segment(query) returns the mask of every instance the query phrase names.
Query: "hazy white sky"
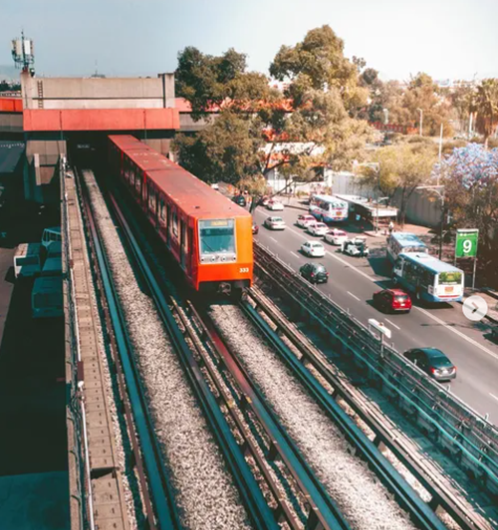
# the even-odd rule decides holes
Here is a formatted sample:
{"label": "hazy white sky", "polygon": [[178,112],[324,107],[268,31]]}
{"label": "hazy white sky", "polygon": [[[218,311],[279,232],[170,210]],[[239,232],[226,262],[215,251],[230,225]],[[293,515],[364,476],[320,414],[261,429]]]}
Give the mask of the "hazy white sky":
{"label": "hazy white sky", "polygon": [[411,75],[423,70],[438,79],[498,77],[498,0],[12,0],[0,0],[0,65],[11,65],[10,39],[20,35],[21,27],[35,42],[36,70],[39,75],[88,75],[94,72],[97,59],[99,72],[109,75],[154,75],[158,72],[172,71],[176,68],[178,52],[189,44],[206,53],[218,54],[230,47],[248,54],[249,68],[266,72],[271,61],[282,44],[292,45],[302,39],[308,30],[328,23],[344,41],[346,56],[363,56],[368,65],[380,71],[383,78],[407,80]]}

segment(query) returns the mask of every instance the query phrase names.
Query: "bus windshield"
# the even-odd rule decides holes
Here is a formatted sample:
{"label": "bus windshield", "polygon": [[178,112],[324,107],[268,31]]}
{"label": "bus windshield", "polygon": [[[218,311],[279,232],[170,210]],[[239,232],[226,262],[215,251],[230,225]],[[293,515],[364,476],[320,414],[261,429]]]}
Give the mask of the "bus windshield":
{"label": "bus windshield", "polygon": [[438,278],[438,283],[441,285],[458,285],[462,283],[462,273],[457,271],[453,271],[449,272],[443,272],[439,273]]}

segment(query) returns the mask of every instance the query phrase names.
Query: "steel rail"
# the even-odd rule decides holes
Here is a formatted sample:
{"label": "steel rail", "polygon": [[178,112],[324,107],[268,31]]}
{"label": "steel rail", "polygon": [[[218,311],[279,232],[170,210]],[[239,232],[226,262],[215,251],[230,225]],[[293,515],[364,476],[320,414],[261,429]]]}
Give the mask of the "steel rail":
{"label": "steel rail", "polygon": [[323,379],[333,388],[332,399],[339,397],[350,407],[374,433],[376,437],[373,443],[378,446],[382,442],[415,477],[432,496],[429,506],[435,511],[439,505],[465,530],[489,529],[489,525],[483,521],[481,517],[469,513],[461,501],[452,494],[443,483],[421,464],[417,458],[419,453],[414,453],[402,446],[402,442],[396,433],[392,433],[388,427],[374,415],[370,414],[341,380],[324,354],[309,343],[305,337],[287,321],[285,317],[279,313],[278,309],[260,293],[258,287],[254,287],[245,291],[246,297],[254,302],[256,311],[262,311],[266,317],[270,319],[275,327],[274,333],[284,335],[302,356],[301,363],[308,361]]}
{"label": "steel rail", "polygon": [[[247,405],[245,400],[237,399],[238,411],[235,405],[236,398],[223,382],[219,369],[215,368],[215,364],[206,349],[205,330],[198,322],[187,316],[181,307],[172,299],[173,306],[176,314],[182,323],[185,330],[203,363],[226,408],[238,430],[244,439],[243,450],[252,456],[260,472],[264,478],[278,506],[274,511],[275,520],[279,522],[284,519],[292,530],[302,530],[302,525],[297,515],[288,504],[287,500],[279,489],[277,482],[271,475],[268,463],[263,454],[267,448],[261,448],[253,438],[248,425],[242,419],[242,411]],[[188,312],[192,315],[191,307],[189,305]]]}
{"label": "steel rail", "polygon": [[[163,461],[158,440],[155,434],[146,399],[134,357],[131,342],[127,332],[126,322],[112,278],[110,266],[103,242],[90,203],[88,190],[77,174],[77,183],[81,191],[80,196],[86,221],[89,239],[94,252],[98,267],[97,273],[101,283],[108,311],[108,315],[119,357],[119,367],[122,371],[123,378],[118,378],[124,396],[128,395],[129,401],[124,397],[124,403],[131,440],[147,514],[147,522],[151,530],[182,530],[166,466]],[[138,433],[140,447],[134,433],[135,427]]]}
{"label": "steel rail", "polygon": [[314,473],[294,442],[280,423],[259,390],[251,381],[246,371],[235,354],[233,354],[217,330],[214,323],[205,310],[190,304],[191,310],[205,330],[207,339],[235,380],[244,396],[247,403],[256,416],[272,442],[271,452],[278,453],[299,486],[309,501],[310,509],[306,528],[311,530],[321,528],[335,530],[345,530],[351,528],[338,508]]}
{"label": "steel rail", "polygon": [[252,522],[255,528],[259,530],[278,530],[279,526],[275,520],[274,515],[268,505],[223,414],[218,405],[200,368],[179,327],[167,302],[156,276],[152,270],[114,196],[109,192],[109,197],[112,208],[136,264],[146,284],[164,323],[172,343],[178,354],[192,388],[213,434],[223,454],[228,467],[233,477]]}

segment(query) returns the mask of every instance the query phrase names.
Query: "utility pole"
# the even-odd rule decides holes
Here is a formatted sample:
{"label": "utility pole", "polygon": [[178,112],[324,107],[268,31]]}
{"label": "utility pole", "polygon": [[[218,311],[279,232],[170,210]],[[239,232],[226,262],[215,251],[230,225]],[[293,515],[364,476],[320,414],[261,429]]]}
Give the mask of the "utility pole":
{"label": "utility pole", "polygon": [[440,176],[441,170],[442,154],[443,134],[443,123],[441,123],[440,133],[439,148],[439,166],[437,174],[437,184],[439,187]]}
{"label": "utility pole", "polygon": [[418,110],[420,114],[419,129],[419,136],[422,136],[423,134],[423,110],[419,108]]}

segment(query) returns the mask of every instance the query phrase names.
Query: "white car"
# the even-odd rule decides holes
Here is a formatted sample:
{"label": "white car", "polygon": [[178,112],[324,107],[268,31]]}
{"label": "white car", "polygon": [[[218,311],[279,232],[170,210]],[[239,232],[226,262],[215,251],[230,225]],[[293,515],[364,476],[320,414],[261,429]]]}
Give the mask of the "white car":
{"label": "white car", "polygon": [[345,241],[342,245],[342,252],[345,254],[356,257],[363,257],[369,255],[369,251],[368,247],[366,243],[366,238],[362,237],[355,237],[353,240]]}
{"label": "white car", "polygon": [[325,257],[325,249],[322,243],[315,241],[308,241],[303,243],[301,247],[301,252],[305,254],[310,257]]}
{"label": "white car", "polygon": [[297,222],[296,220],[296,225],[301,228],[307,228],[309,224],[317,222],[316,221],[316,220],[312,215],[306,214],[301,214],[303,215],[298,215]]}
{"label": "white car", "polygon": [[268,210],[275,211],[282,211],[284,210],[284,206],[281,202],[271,199],[273,200],[268,201],[267,208]]}
{"label": "white car", "polygon": [[271,216],[273,217],[268,217],[263,223],[265,227],[271,230],[284,230],[286,226],[284,221],[281,217]]}
{"label": "white car", "polygon": [[307,227],[307,231],[310,235],[319,236],[323,236],[327,233],[329,229],[327,225],[324,223],[314,221],[316,222],[310,223]]}
{"label": "white car", "polygon": [[325,234],[324,239],[327,242],[331,244],[340,246],[346,241],[348,237],[346,232],[342,230],[337,229],[333,229],[331,230]]}

